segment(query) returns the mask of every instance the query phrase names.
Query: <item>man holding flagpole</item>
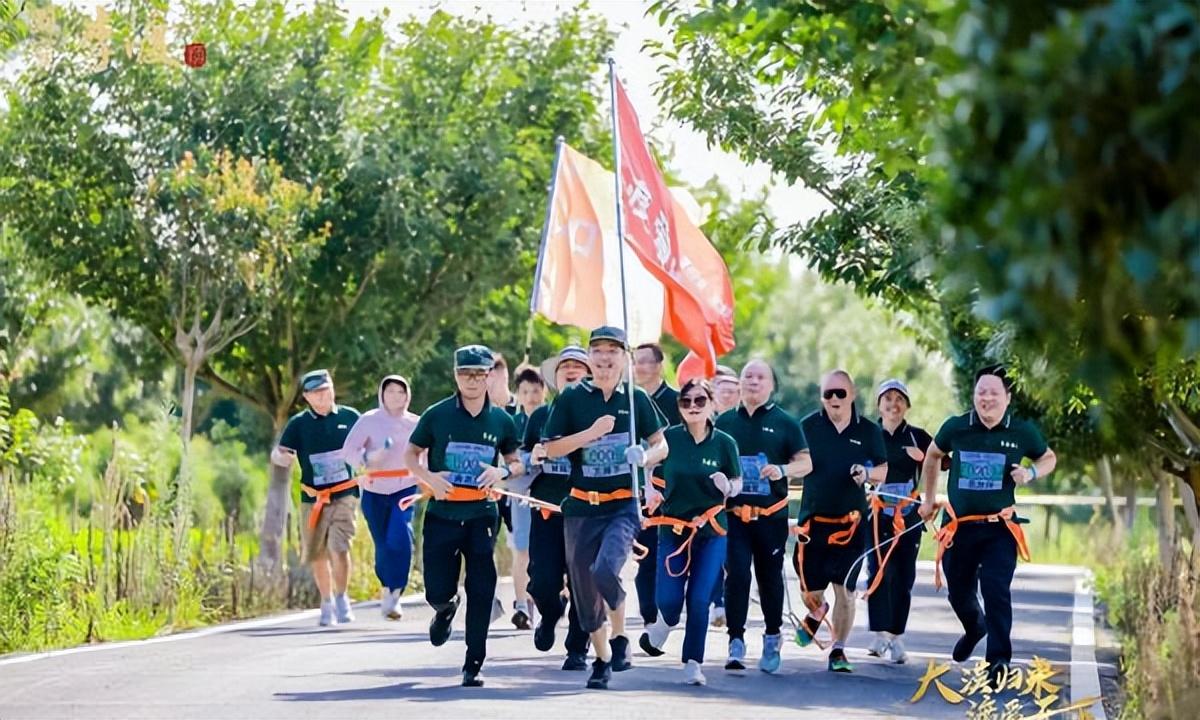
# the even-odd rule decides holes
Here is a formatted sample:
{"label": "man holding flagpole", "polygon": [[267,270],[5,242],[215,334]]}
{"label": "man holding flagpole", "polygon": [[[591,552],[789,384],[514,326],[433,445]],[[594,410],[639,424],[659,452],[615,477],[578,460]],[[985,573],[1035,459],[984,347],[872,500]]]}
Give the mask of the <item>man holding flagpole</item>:
{"label": "man holding flagpole", "polygon": [[[603,325],[590,334],[588,357],[594,376],[564,390],[552,407],[543,432],[547,457],[569,457],[571,464],[570,491],[562,503],[568,568],[581,628],[590,634],[596,656],[587,688],[606,689],[613,672],[630,668],[629,640],[624,633],[626,595],[620,575],[641,526],[641,512],[636,492],[635,468],[661,463],[668,453],[663,434],[663,421],[646,392],[622,381],[622,371],[629,363],[629,352],[623,329]],[[606,616],[612,633],[605,627]]]}

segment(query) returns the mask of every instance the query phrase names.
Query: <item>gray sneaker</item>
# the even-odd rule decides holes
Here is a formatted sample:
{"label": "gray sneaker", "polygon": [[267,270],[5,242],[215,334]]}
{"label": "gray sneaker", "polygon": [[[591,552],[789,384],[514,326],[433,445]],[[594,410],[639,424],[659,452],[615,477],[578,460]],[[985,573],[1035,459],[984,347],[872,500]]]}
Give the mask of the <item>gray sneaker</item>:
{"label": "gray sneaker", "polygon": [[745,665],[746,649],[743,639],[732,639],[729,644],[729,656],[725,666],[725,670],[737,671],[741,671],[746,669]]}
{"label": "gray sneaker", "polygon": [[343,593],[335,596],[334,601],[338,623],[343,624],[353,622],[355,617],[347,594]]}
{"label": "gray sneaker", "polygon": [[335,624],[334,611],[334,603],[330,600],[326,600],[321,603],[319,623],[320,626],[325,627],[330,626]]}

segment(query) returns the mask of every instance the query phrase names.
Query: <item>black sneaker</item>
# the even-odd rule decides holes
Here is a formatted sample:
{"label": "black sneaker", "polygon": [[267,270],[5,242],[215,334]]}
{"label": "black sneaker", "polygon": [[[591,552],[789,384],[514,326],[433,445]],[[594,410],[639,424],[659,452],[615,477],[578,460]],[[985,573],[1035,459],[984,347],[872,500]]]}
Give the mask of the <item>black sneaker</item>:
{"label": "black sneaker", "polygon": [[479,670],[464,670],[463,672],[461,685],[464,687],[480,687],[484,686],[484,680],[479,675]]}
{"label": "black sneaker", "polygon": [[648,632],[643,632],[639,638],[639,647],[651,657],[658,657],[663,655],[665,651],[659,648],[654,647],[652,643]]}
{"label": "black sneaker", "polygon": [[561,668],[564,671],[586,671],[588,666],[586,653],[582,654],[569,652]]}
{"label": "black sneaker", "polygon": [[1003,688],[1005,682],[1009,675],[1007,671],[1007,664],[1003,663],[990,663],[988,670],[988,684],[993,692],[1000,692]]}
{"label": "black sneaker", "polygon": [[612,652],[611,668],[613,672],[620,672],[628,670],[632,667],[630,647],[628,638],[621,635],[613,637],[610,641],[610,645]]}
{"label": "black sneaker", "polygon": [[452,622],[459,606],[460,601],[457,595],[451,602],[450,607],[442,611],[436,612],[429,626],[429,636],[431,644],[435,646],[441,646],[448,640],[451,634],[452,627]]}
{"label": "black sneaker", "polygon": [[534,632],[534,645],[537,650],[543,652],[548,652],[553,648],[556,638],[556,622],[551,622],[548,618],[542,617],[539,622]]}
{"label": "black sneaker", "polygon": [[519,609],[514,612],[511,618],[511,622],[517,629],[524,630],[529,630],[531,626],[529,621],[530,619],[528,615],[525,611]]}
{"label": "black sneaker", "polygon": [[836,648],[831,651],[828,660],[828,670],[833,672],[844,673],[853,673],[853,667],[849,662],[844,652],[841,648]]}
{"label": "black sneaker", "polygon": [[956,643],[954,647],[952,656],[954,661],[961,663],[966,661],[971,655],[979,641],[983,639],[983,636],[979,636],[973,637],[964,633]]}
{"label": "black sneaker", "polygon": [[592,663],[592,672],[585,686],[589,689],[608,689],[608,684],[612,676],[612,668],[610,663],[602,661],[599,657]]}

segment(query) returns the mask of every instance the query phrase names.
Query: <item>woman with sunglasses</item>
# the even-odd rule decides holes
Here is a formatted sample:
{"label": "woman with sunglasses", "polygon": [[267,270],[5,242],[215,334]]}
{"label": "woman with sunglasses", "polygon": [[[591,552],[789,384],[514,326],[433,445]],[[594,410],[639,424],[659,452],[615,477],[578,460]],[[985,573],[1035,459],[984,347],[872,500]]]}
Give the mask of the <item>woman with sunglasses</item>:
{"label": "woman with sunglasses", "polygon": [[641,636],[639,644],[650,655],[659,656],[670,633],[679,622],[686,601],[687,617],[682,659],[685,664],[685,682],[691,685],[704,685],[706,681],[702,671],[712,590],[725,560],[727,525],[725,501],[740,492],[741,483],[737,444],[731,436],[715,428],[713,422],[715,407],[712,387],[706,379],[693,379],[684,384],[677,401],[684,423],[667,429],[664,434],[669,451],[662,468],[666,484],[662,492],[647,486],[647,505],[650,509],[661,508],[661,514],[647,521],[647,526],[659,526],[656,596],[659,617]]}

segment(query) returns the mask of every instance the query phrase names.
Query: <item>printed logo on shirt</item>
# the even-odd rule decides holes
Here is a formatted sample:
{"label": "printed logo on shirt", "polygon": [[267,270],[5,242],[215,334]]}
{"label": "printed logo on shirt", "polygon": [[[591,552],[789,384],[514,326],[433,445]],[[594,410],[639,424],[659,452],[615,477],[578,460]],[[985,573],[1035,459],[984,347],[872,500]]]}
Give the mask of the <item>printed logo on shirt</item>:
{"label": "printed logo on shirt", "polygon": [[704,458],[701,463],[707,467],[719,468],[720,464],[717,460],[708,458]]}
{"label": "printed logo on shirt", "polygon": [[850,442],[856,445],[862,446],[862,442],[858,440],[854,439],[850,439]]}
{"label": "printed logo on shirt", "polygon": [[347,425],[343,424],[338,424],[337,427],[337,429],[341,430],[347,428]]}
{"label": "printed logo on shirt", "polygon": [[627,415],[629,414],[628,410],[622,409],[623,410],[618,410],[618,415]]}
{"label": "printed logo on shirt", "polygon": [[486,432],[481,435],[485,441],[493,444],[498,442],[498,436]]}
{"label": "printed logo on shirt", "polygon": [[1019,447],[1017,443],[1005,440],[1001,440],[999,444],[1002,447],[1015,450]]}
{"label": "printed logo on shirt", "polygon": [[775,433],[775,429],[769,426],[765,426],[762,428],[764,432],[773,434]]}

